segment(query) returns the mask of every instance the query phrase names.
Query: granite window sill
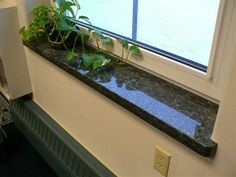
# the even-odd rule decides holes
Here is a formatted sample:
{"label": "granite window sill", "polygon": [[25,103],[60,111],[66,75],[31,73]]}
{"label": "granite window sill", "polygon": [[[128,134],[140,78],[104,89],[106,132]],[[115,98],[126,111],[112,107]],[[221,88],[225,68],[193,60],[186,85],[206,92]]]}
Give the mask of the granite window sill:
{"label": "granite window sill", "polygon": [[199,154],[206,157],[213,157],[216,151],[217,145],[211,138],[212,133],[218,109],[218,105],[181,88],[160,78],[152,75],[131,65],[127,64],[121,66],[115,65],[108,70],[88,72],[80,68],[76,64],[72,65],[68,65],[65,61],[66,52],[62,50],[55,50],[50,47],[46,41],[33,45],[29,43],[25,43],[26,46],[57,66],[78,79],[100,93],[118,104],[161,131],[167,134],[173,138]]}

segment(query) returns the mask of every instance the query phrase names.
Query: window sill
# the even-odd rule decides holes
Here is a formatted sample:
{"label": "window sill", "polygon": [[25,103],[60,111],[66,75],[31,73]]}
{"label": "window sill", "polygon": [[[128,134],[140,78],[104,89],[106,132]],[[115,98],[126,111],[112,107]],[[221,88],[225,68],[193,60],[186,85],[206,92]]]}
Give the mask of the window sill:
{"label": "window sill", "polygon": [[36,45],[32,45],[29,43],[25,43],[26,46],[57,66],[100,93],[126,109],[153,126],[191,149],[201,155],[207,157],[213,157],[216,151],[217,145],[211,138],[212,133],[218,109],[218,105],[181,88],[164,80],[150,74],[129,64],[120,66],[116,65],[109,70],[88,72],[74,66],[68,65],[65,61],[66,52],[62,50],[58,51],[51,48],[45,41]]}

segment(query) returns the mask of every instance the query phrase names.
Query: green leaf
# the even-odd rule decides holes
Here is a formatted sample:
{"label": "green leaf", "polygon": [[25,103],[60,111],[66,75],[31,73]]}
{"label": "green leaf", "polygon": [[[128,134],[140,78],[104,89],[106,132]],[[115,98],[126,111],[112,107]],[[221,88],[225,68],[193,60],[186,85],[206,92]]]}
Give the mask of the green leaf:
{"label": "green leaf", "polygon": [[34,18],[31,23],[30,28],[33,27],[31,26],[35,27],[45,30],[47,25],[51,23],[52,22],[51,20],[51,16],[49,15],[50,9],[50,7],[44,6],[40,6],[38,7],[33,9],[32,14],[33,12]]}
{"label": "green leaf", "polygon": [[113,46],[113,40],[109,37],[102,37],[100,40],[104,45]]}
{"label": "green leaf", "polygon": [[79,16],[79,19],[81,19],[85,21],[91,25],[91,23],[88,17],[86,16]]}
{"label": "green leaf", "polygon": [[37,33],[40,33],[36,30],[39,30],[33,26],[29,27],[31,28],[26,29],[26,27],[22,27],[19,31],[19,33],[21,36],[24,42],[25,41],[29,41],[40,34]]}
{"label": "green leaf", "polygon": [[127,40],[121,39],[120,39],[117,41],[121,44],[123,48],[128,49],[128,45],[129,45]]}
{"label": "green leaf", "polygon": [[40,28],[45,28],[47,24],[48,25],[50,23],[49,19],[45,17],[35,17],[33,21],[32,20],[32,25],[37,26]]}
{"label": "green leaf", "polygon": [[48,12],[49,14],[50,8],[51,7],[45,6],[40,6],[35,8],[34,8],[32,12],[34,16],[42,16],[47,15]]}
{"label": "green leaf", "polygon": [[21,36],[24,42],[25,41],[29,41],[29,40],[31,37],[31,35],[30,35],[28,30],[27,30],[25,26],[23,27],[19,30],[20,37]]}
{"label": "green leaf", "polygon": [[83,66],[87,69],[91,68],[93,64],[94,60],[94,59],[93,55],[83,54],[82,57]]}
{"label": "green leaf", "polygon": [[94,33],[96,40],[100,40],[103,36],[102,31],[98,29],[94,29]]}
{"label": "green leaf", "polygon": [[72,17],[76,18],[75,17],[75,14],[73,8],[72,7],[68,7],[67,10],[71,13]]}
{"label": "green leaf", "polygon": [[20,27],[19,34],[22,35],[23,35],[26,29],[26,27],[24,25],[21,29]]}
{"label": "green leaf", "polygon": [[79,54],[71,51],[70,50],[67,54],[66,58],[68,63],[72,61],[78,57],[79,55]]}
{"label": "green leaf", "polygon": [[78,1],[77,0],[73,0],[73,1],[79,11],[81,8],[81,7]]}
{"label": "green leaf", "polygon": [[74,31],[75,29],[75,25],[71,23],[67,22],[67,20],[65,16],[64,18],[62,18],[59,22],[58,30],[65,31]]}
{"label": "green leaf", "polygon": [[106,59],[104,56],[104,58],[100,58],[95,61],[94,60],[93,66],[93,70],[97,69],[106,65],[109,63],[110,63],[111,60],[110,59]]}
{"label": "green leaf", "polygon": [[142,57],[142,54],[138,46],[134,45],[133,45],[129,48],[129,52],[133,55],[137,56]]}
{"label": "green leaf", "polygon": [[111,61],[105,57],[105,56],[97,54],[93,54],[87,55],[89,54],[83,54],[82,59],[83,64],[86,69],[94,69],[94,70],[107,64]]}
{"label": "green leaf", "polygon": [[65,14],[67,10],[68,11],[73,15],[71,16],[75,17],[74,11],[72,7],[75,6],[76,6],[76,4],[72,2],[68,1],[64,1],[66,2],[61,3],[61,5],[59,5],[59,11],[64,14],[64,12]]}
{"label": "green leaf", "polygon": [[67,1],[65,0],[54,0],[55,3],[56,1],[59,7],[60,7]]}
{"label": "green leaf", "polygon": [[77,32],[76,30],[77,34],[81,37],[81,40],[83,37],[83,41],[86,42],[89,40],[90,36],[90,34],[86,31],[77,30]]}
{"label": "green leaf", "polygon": [[104,46],[105,46],[107,50],[111,50],[109,49],[113,48],[114,44],[113,45],[113,40],[109,37],[102,37],[100,40]]}
{"label": "green leaf", "polygon": [[94,29],[94,31],[97,35],[102,36],[103,35],[101,30],[97,29]]}
{"label": "green leaf", "polygon": [[88,28],[88,33],[90,33],[94,30],[92,28]]}

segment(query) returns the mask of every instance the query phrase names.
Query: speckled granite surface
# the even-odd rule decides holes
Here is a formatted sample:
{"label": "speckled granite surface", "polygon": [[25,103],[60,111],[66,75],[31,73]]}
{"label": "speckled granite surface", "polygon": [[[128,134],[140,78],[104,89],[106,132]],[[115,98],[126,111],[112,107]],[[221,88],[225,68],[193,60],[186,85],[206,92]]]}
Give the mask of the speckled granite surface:
{"label": "speckled granite surface", "polygon": [[65,51],[61,50],[55,50],[49,47],[47,43],[43,42],[40,44],[24,44],[43,57],[88,85],[93,88],[98,92],[109,98],[120,105],[163,132],[167,134],[196,152],[206,157],[213,157],[215,153],[217,145],[214,141],[211,140],[211,135],[214,125],[218,109],[218,105],[211,102],[194,94],[166,81],[128,64],[120,66],[116,65],[110,66],[99,71],[90,72],[82,69],[77,61],[68,66],[65,61]]}

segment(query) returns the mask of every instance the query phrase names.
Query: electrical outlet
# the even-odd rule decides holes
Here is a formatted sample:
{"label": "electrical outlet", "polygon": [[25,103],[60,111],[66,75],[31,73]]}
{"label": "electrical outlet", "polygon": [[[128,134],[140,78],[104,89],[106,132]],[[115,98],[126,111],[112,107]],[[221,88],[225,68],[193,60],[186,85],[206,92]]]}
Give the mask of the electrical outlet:
{"label": "electrical outlet", "polygon": [[157,146],[156,147],[155,151],[154,164],[154,168],[156,169],[162,174],[166,177],[167,177],[169,167],[171,156],[170,154],[161,148]]}

